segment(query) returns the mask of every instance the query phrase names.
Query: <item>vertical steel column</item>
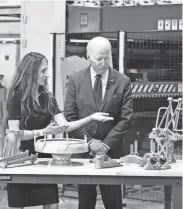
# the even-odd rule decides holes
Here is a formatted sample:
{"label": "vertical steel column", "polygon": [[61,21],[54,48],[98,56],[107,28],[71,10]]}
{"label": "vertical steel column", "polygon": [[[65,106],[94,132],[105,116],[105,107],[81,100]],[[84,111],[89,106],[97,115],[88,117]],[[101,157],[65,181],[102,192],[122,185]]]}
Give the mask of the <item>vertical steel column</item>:
{"label": "vertical steel column", "polygon": [[119,73],[120,71],[123,75],[124,74],[125,58],[125,32],[123,31],[119,31],[119,47],[118,45],[119,49]]}
{"label": "vertical steel column", "polygon": [[55,95],[55,87],[54,89],[55,83],[55,79],[54,81],[55,75],[54,77],[55,73],[55,58],[54,60],[55,56],[55,34],[50,34],[50,50],[48,60],[48,76],[49,76],[48,80],[48,84],[50,92]]}
{"label": "vertical steel column", "polygon": [[61,69],[61,63],[64,61],[65,57],[65,36],[67,36],[63,33],[64,34],[56,34],[56,40],[55,45],[56,43],[55,51],[56,49],[55,58],[55,97],[56,97],[59,108],[62,110],[64,109],[64,103],[63,86],[63,78],[61,76],[61,71],[64,69]]}

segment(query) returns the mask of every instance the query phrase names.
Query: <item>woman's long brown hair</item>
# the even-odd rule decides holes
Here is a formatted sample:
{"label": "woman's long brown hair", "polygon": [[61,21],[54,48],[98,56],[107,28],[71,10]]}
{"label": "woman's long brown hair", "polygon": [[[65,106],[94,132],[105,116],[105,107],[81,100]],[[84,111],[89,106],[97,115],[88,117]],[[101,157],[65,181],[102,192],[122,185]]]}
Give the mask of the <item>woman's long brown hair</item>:
{"label": "woman's long brown hair", "polygon": [[[54,100],[52,95],[48,90],[47,85],[39,87],[38,82],[38,72],[41,64],[44,59],[47,63],[47,58],[43,55],[39,53],[35,52],[31,52],[24,56],[18,67],[13,79],[12,82],[9,92],[8,97],[8,103],[11,101],[14,95],[15,91],[18,91],[21,97],[21,113],[20,118],[21,116],[20,124],[21,128],[25,128],[27,125],[27,121],[32,114],[35,115],[39,113],[40,111],[44,112],[48,111],[51,115],[54,115]],[[47,104],[45,104],[45,108],[41,107],[39,101],[39,96],[38,92],[44,95]]]}

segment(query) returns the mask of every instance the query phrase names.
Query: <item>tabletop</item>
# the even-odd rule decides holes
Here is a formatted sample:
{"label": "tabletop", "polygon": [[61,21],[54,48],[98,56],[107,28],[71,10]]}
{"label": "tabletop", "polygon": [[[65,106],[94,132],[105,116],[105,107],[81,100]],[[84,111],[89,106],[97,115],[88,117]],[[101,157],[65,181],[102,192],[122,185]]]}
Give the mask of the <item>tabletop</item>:
{"label": "tabletop", "polygon": [[53,165],[51,159],[41,158],[36,161],[33,165],[31,165],[27,163],[21,164],[15,167],[13,165],[7,168],[0,168],[0,174],[24,174],[31,175],[29,174],[36,175],[72,175],[77,176],[81,175],[90,176],[126,176],[142,176],[146,177],[150,176],[157,177],[182,177],[183,171],[182,172],[183,165],[183,161],[179,160],[175,163],[171,164],[171,169],[159,170],[146,170],[142,167],[139,167],[139,165],[130,163],[122,163],[121,166],[117,167],[110,168],[96,169],[94,163],[90,163],[88,159],[72,159],[72,165]]}

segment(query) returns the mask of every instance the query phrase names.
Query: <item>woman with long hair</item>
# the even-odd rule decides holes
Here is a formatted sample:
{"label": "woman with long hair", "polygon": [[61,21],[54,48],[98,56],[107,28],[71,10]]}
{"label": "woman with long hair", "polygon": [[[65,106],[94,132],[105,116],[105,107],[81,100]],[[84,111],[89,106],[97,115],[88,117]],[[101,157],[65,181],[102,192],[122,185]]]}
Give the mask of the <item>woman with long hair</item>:
{"label": "woman with long hair", "polygon": [[[8,119],[8,128],[14,130],[23,130],[24,134],[20,143],[21,144],[20,148],[22,151],[29,150],[29,154],[35,154],[33,138],[35,137],[41,137],[46,134],[57,134],[65,131],[68,132],[78,128],[91,121],[91,120],[106,121],[113,119],[108,117],[108,113],[95,113],[87,117],[77,121],[67,122],[63,114],[59,109],[55,97],[48,91],[47,84],[47,77],[48,62],[45,56],[39,53],[31,52],[24,56],[18,67],[9,92],[7,105]],[[8,184],[7,189],[9,207],[20,208],[31,206],[43,205],[43,209],[58,208],[58,190],[57,185],[45,184]],[[10,149],[12,154],[16,154],[20,149],[16,150],[16,147],[12,148],[12,142],[6,134],[5,143],[5,153],[9,153]],[[48,155],[39,153],[39,157],[49,157]]]}

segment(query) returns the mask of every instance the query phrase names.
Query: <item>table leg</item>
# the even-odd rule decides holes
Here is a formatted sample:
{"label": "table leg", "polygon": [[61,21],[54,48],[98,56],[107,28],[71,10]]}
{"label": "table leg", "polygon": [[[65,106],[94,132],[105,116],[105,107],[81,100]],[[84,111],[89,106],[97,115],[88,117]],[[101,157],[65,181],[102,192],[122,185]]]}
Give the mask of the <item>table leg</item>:
{"label": "table leg", "polygon": [[172,197],[171,198],[172,194],[172,186],[164,186],[164,209],[171,209],[171,205]]}
{"label": "table leg", "polygon": [[174,185],[172,188],[172,209],[182,209],[182,185],[178,184],[180,185]]}

